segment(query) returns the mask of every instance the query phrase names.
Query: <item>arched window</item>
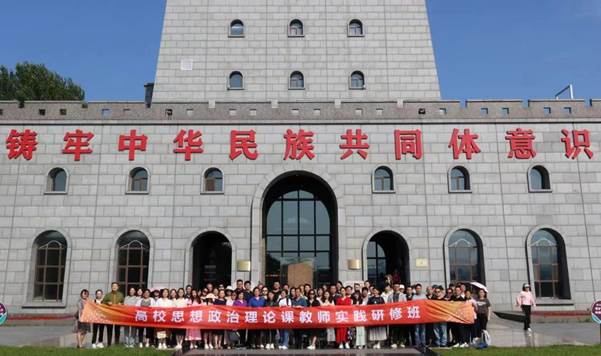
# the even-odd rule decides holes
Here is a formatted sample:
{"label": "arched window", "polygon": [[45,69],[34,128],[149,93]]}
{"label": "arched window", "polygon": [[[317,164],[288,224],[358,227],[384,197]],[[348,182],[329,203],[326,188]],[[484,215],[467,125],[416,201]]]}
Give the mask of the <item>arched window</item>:
{"label": "arched window", "polygon": [[397,234],[389,231],[384,231],[376,234],[369,240],[366,253],[367,261],[367,278],[375,285],[379,285],[384,282],[386,274],[391,274],[394,282],[401,283],[406,285],[410,283],[409,262],[409,250],[404,238]]}
{"label": "arched window", "polygon": [[350,88],[353,89],[363,89],[365,88],[365,84],[364,77],[363,73],[359,71],[356,71],[351,74],[350,83]]}
{"label": "arched window", "polygon": [[290,81],[289,85],[290,89],[304,89],[304,77],[302,73],[298,71],[294,71],[290,76]]}
{"label": "arched window", "polygon": [[219,169],[214,168],[207,170],[204,176],[204,192],[223,192],[223,173]]}
{"label": "arched window", "polygon": [[375,170],[374,175],[374,188],[373,186],[375,192],[389,192],[394,190],[393,180],[393,176],[391,170],[386,167],[380,167]]}
{"label": "arched window", "polygon": [[150,247],[148,239],[141,231],[129,231],[121,236],[117,243],[117,280],[126,292],[131,287],[143,289],[147,287],[149,258]]}
{"label": "arched window", "polygon": [[131,170],[129,178],[129,192],[148,192],[148,173],[146,169],[142,168],[136,168]]}
{"label": "arched window", "polygon": [[352,37],[356,37],[357,36],[359,37],[364,35],[362,22],[358,19],[354,19],[349,22],[348,31],[348,35]]}
{"label": "arched window", "polygon": [[304,36],[304,33],[303,24],[300,20],[296,19],[290,22],[289,27],[289,36],[294,37],[300,37]]}
{"label": "arched window", "polygon": [[448,252],[450,276],[450,282],[452,283],[477,281],[484,284],[484,274],[482,252],[482,248],[479,237],[469,230],[458,230],[451,235],[448,241]]}
{"label": "arched window", "polygon": [[551,189],[550,185],[550,181],[549,174],[546,168],[542,166],[535,166],[530,169],[529,176],[529,187],[530,191],[548,191]]}
{"label": "arched window", "polygon": [[67,174],[65,170],[61,168],[54,168],[49,172],[47,181],[47,185],[46,192],[52,192],[63,193],[67,192]]}
{"label": "arched window", "polygon": [[243,76],[240,72],[236,71],[231,73],[229,77],[228,88],[231,89],[243,89]]}
{"label": "arched window", "polygon": [[533,236],[530,243],[531,254],[534,282],[534,290],[537,297],[544,298],[569,299],[570,297],[566,258],[565,257],[565,247],[562,239],[560,235],[554,231],[546,229],[540,229]]}
{"label": "arched window", "polygon": [[469,192],[471,189],[471,185],[469,173],[467,169],[463,167],[457,166],[459,167],[454,167],[451,171],[449,175],[449,182],[450,188],[449,186],[451,192]]}
{"label": "arched window", "polygon": [[229,36],[232,37],[244,37],[245,31],[244,25],[242,21],[237,19],[237,20],[232,21],[230,25],[230,31]]}
{"label": "arched window", "polygon": [[48,231],[37,237],[34,243],[35,268],[34,275],[34,286],[33,299],[36,300],[61,302],[63,297],[65,267],[66,263],[67,243],[63,235],[55,231]]}

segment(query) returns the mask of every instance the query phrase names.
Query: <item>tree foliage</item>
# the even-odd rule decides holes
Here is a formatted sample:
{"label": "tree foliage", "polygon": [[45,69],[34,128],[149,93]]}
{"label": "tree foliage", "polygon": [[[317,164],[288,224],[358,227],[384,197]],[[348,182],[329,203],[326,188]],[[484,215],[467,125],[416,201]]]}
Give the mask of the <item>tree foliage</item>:
{"label": "tree foliage", "polygon": [[53,101],[60,100],[83,100],[85,96],[84,90],[69,78],[64,78],[57,73],[49,70],[42,64],[35,64],[25,62],[17,64],[14,71],[9,69],[4,66],[0,66],[0,100],[17,100],[21,102],[33,100]]}

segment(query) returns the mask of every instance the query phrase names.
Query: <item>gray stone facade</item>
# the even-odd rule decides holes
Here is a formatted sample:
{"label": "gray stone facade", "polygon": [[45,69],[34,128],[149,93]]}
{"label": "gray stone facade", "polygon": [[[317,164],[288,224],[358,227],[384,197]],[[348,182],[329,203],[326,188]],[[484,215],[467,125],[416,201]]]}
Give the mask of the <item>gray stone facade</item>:
{"label": "gray stone facade", "polygon": [[[262,198],[269,183],[286,172],[305,171],[320,176],[330,185],[338,204],[339,278],[344,281],[362,280],[366,275],[365,249],[368,239],[379,231],[396,231],[408,244],[411,281],[425,284],[450,282],[444,254],[446,237],[459,228],[474,230],[482,240],[486,281],[497,309],[509,309],[523,282],[534,279],[526,254],[528,240],[538,228],[550,228],[560,233],[565,245],[571,300],[538,301],[555,309],[586,309],[601,292],[601,162],[601,100],[588,103],[581,101],[530,101],[526,107],[520,101],[414,102],[216,103],[171,104],[158,102],[147,108],[141,103],[67,103],[27,103],[21,110],[16,103],[0,103],[0,137],[6,137],[11,129],[37,131],[39,144],[32,160],[9,160],[4,152],[0,157],[0,264],[1,276],[0,300],[12,309],[32,312],[65,311],[64,306],[74,306],[80,289],[106,288],[116,277],[116,240],[129,229],[145,232],[151,243],[149,285],[179,286],[191,282],[192,245],[196,237],[209,230],[225,234],[233,246],[232,278],[263,280]],[[32,302],[33,240],[45,230],[59,230],[68,241],[64,296],[61,304]],[[283,160],[285,130],[309,129],[315,133],[315,159],[296,161]],[[233,161],[228,157],[230,129],[256,129],[259,157],[254,162],[242,156]],[[534,130],[537,156],[530,160],[509,159],[506,131],[520,127]],[[422,160],[406,157],[395,160],[393,134],[395,129],[422,130],[424,153]],[[64,133],[78,129],[94,132],[93,153],[74,163],[72,156],[62,154]],[[469,128],[480,136],[477,141],[481,151],[469,162],[463,155],[455,161],[448,145],[453,129]],[[181,128],[202,130],[205,151],[188,161],[173,152],[173,140]],[[589,129],[594,158],[582,154],[575,160],[566,158],[561,129]],[[367,134],[370,146],[366,160],[356,155],[341,161],[340,136],[347,129],[359,128]],[[126,152],[117,151],[118,136],[134,129],[148,136],[148,149],[129,162]],[[128,174],[133,167],[146,167],[150,173],[150,193],[141,195],[126,194]],[[550,171],[551,192],[529,193],[527,170],[537,163]],[[470,193],[449,193],[448,171],[457,164],[469,169],[472,183]],[[45,195],[47,174],[54,167],[63,167],[69,174],[68,194]],[[388,166],[394,174],[394,193],[380,194],[372,192],[372,174],[378,166]],[[203,171],[216,166],[224,172],[224,194],[204,194],[201,190]],[[236,271],[238,260],[251,260],[251,272]],[[362,259],[362,270],[349,270],[347,260]],[[510,111],[508,117],[501,113],[504,107]]]}
{"label": "gray stone facade", "polygon": [[[167,0],[162,40],[155,82],[155,100],[175,102],[206,101],[259,101],[284,100],[289,101],[356,100],[440,99],[439,88],[425,0],[302,0],[293,2],[277,0],[225,0],[216,2],[211,0]],[[305,79],[305,90],[288,90],[289,75],[294,71],[303,72]],[[244,90],[228,90],[228,76],[234,71],[240,71],[244,76]],[[350,76],[353,71],[362,71],[365,77],[365,90],[349,90]],[[289,23],[295,19],[302,21],[304,28],[304,37],[290,37],[288,31]],[[239,19],[245,26],[245,37],[229,37],[230,22]],[[355,18],[363,23],[363,36],[349,36],[348,25]]]}

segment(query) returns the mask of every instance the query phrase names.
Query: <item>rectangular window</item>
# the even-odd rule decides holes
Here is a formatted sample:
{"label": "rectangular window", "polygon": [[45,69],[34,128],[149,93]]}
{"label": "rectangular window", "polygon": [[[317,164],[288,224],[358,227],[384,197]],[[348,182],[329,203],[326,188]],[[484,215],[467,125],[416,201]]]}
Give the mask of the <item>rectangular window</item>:
{"label": "rectangular window", "polygon": [[481,115],[485,116],[489,114],[489,112],[488,108],[484,107],[479,109],[481,110],[480,111]]}
{"label": "rectangular window", "polygon": [[502,116],[509,116],[510,112],[510,109],[506,107],[502,108],[501,107],[501,112]]}
{"label": "rectangular window", "polygon": [[545,107],[543,108],[545,116],[547,116],[551,115],[552,111],[551,107]]}

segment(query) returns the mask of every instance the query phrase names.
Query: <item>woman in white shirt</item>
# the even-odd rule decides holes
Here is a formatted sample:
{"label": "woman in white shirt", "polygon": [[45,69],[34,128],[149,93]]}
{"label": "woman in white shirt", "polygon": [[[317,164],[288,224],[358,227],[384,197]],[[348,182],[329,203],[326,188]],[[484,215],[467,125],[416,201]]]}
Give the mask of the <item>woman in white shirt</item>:
{"label": "woman in white shirt", "polygon": [[[174,306],[172,301],[169,297],[169,290],[164,288],[161,292],[161,297],[156,302],[155,307],[160,308],[171,308]],[[164,328],[157,328],[156,334],[158,341],[158,349],[167,349],[166,341],[167,337],[167,330]]]}

